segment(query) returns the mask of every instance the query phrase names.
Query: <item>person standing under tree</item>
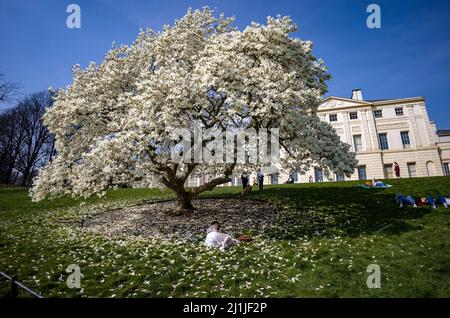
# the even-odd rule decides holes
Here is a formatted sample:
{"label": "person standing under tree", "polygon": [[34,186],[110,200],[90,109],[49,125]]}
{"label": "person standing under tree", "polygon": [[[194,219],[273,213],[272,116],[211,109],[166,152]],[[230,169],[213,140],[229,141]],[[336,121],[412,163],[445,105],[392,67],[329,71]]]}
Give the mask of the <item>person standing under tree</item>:
{"label": "person standing under tree", "polygon": [[394,170],[396,178],[400,178],[400,168],[397,162],[394,162]]}
{"label": "person standing under tree", "polygon": [[249,180],[248,175],[244,172],[241,176],[241,180],[243,188],[244,189],[246,188],[249,182]]}
{"label": "person standing under tree", "polygon": [[263,190],[264,176],[263,172],[260,170],[259,169],[257,176],[259,188],[259,191],[262,191]]}

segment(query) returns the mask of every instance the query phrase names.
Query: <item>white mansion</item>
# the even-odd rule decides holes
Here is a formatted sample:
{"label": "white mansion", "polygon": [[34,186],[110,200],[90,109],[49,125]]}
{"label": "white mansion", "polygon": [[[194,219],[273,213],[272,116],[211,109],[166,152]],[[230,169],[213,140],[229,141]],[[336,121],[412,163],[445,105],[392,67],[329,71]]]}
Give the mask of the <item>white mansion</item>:
{"label": "white mansion", "polygon": [[[450,131],[436,131],[436,124],[429,119],[425,104],[425,97],[416,97],[396,99],[370,100],[364,100],[360,89],[354,89],[351,99],[331,96],[324,99],[319,106],[318,115],[321,120],[329,122],[336,130],[341,140],[351,145],[358,161],[358,166],[354,173],[348,180],[377,178],[381,179],[393,177],[393,163],[397,162],[400,167],[401,177],[413,177],[450,175],[449,167],[450,163]],[[298,182],[307,182],[311,174],[315,181],[326,181],[320,170],[316,169],[298,177]],[[334,176],[334,180],[344,180],[344,177]]]}
{"label": "white mansion", "polygon": [[[321,120],[329,122],[336,130],[342,141],[348,143],[356,154],[358,165],[354,173],[350,178],[336,175],[327,178],[321,169],[315,168],[303,174],[295,172],[287,173],[283,172],[265,177],[265,183],[270,184],[284,183],[290,175],[296,183],[301,182],[343,181],[348,180],[384,179],[393,177],[393,162],[399,163],[401,177],[445,176],[450,174],[450,130],[437,131],[435,123],[430,120],[427,113],[424,97],[416,97],[396,99],[370,100],[364,100],[360,89],[354,89],[350,99],[332,96],[323,99],[319,106],[317,114]],[[200,184],[203,178],[194,177],[188,181],[188,186],[195,186]],[[236,175],[228,185],[240,185],[240,177]],[[252,174],[250,180],[252,184],[256,174]]]}

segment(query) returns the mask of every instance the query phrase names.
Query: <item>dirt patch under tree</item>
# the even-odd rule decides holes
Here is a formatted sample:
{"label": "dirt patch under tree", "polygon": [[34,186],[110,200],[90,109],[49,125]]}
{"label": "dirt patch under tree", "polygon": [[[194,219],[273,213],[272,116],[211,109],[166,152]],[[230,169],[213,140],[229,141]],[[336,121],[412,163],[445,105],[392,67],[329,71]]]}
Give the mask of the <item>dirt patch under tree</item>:
{"label": "dirt patch under tree", "polygon": [[212,221],[217,220],[222,224],[221,231],[236,235],[250,229],[253,233],[259,233],[274,223],[277,215],[277,207],[273,204],[261,201],[233,199],[195,199],[192,204],[197,208],[192,213],[181,215],[176,214],[177,204],[172,201],[155,203],[104,212],[83,221],[81,226],[87,230],[108,236],[124,235],[147,238],[147,237],[166,239],[174,238],[192,240],[197,240],[205,236],[207,228]]}

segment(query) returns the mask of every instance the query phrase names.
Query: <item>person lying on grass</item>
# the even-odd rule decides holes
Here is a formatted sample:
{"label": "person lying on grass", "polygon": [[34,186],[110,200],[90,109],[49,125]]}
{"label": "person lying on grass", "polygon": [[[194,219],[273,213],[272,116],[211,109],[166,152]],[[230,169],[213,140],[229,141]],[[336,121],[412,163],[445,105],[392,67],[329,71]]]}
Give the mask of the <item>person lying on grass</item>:
{"label": "person lying on grass", "polygon": [[371,179],[373,180],[366,180],[364,184],[358,186],[366,189],[383,188],[389,188],[393,186],[385,183],[381,181],[376,179]]}
{"label": "person lying on grass", "polygon": [[440,195],[437,199],[436,201],[438,204],[442,204],[445,208],[448,208],[448,205],[450,205],[450,197],[445,197],[444,195]]}
{"label": "person lying on grass", "polygon": [[436,203],[434,199],[430,194],[429,196],[425,197],[421,197],[420,199],[416,200],[416,204],[419,206],[424,206],[429,205],[434,209],[436,209]]}
{"label": "person lying on grass", "polygon": [[379,180],[373,178],[371,181],[370,186],[375,187],[383,187],[388,186],[385,183]]}
{"label": "person lying on grass", "polygon": [[414,200],[414,199],[411,195],[405,196],[403,194],[399,193],[395,195],[395,199],[396,203],[400,205],[398,206],[401,208],[405,205],[413,205],[413,207],[430,205],[433,209],[436,209],[436,204],[440,204],[444,206],[446,208],[448,207],[448,203],[450,200],[442,195],[441,195],[435,200],[430,194],[427,198],[423,197],[417,200]]}
{"label": "person lying on grass", "polygon": [[232,238],[231,236],[224,233],[220,232],[220,223],[217,221],[215,221],[211,223],[211,225],[207,230],[207,235],[204,244],[209,247],[218,247],[223,251],[224,251],[230,247],[238,242],[237,240]]}
{"label": "person lying on grass", "polygon": [[430,195],[425,198],[422,198],[415,203],[420,206],[429,205],[433,208],[435,209],[437,204],[443,205],[446,208],[448,208],[448,204],[450,203],[450,199],[442,195],[439,195],[436,200],[435,198],[434,200],[433,196]]}
{"label": "person lying on grass", "polygon": [[397,204],[398,204],[400,208],[403,208],[404,205],[413,205],[414,209],[415,208],[417,207],[416,203],[414,199],[411,195],[405,196],[403,194],[399,193],[397,195],[396,193],[395,200]]}

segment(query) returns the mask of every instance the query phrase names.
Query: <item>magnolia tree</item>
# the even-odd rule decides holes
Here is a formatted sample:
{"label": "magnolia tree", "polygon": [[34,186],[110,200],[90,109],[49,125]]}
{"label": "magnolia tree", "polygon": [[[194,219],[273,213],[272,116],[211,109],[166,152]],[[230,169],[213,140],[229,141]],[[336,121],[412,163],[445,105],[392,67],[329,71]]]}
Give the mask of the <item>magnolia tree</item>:
{"label": "magnolia tree", "polygon": [[[73,71],[73,83],[65,89],[57,91],[54,104],[44,115],[44,122],[56,137],[57,156],[36,177],[31,193],[34,200],[61,195],[88,196],[95,193],[101,195],[108,189],[139,180],[150,185],[158,184],[173,190],[177,197],[180,211],[192,209],[191,200],[198,194],[230,181],[232,173],[263,165],[256,161],[240,162],[236,161],[240,149],[245,149],[246,155],[252,149],[264,150],[268,140],[276,141],[280,147],[279,168],[301,171],[315,165],[336,173],[348,175],[354,171],[355,158],[330,125],[319,120],[316,113],[320,98],[326,91],[326,81],[329,76],[322,62],[312,55],[312,43],[289,36],[298,29],[289,17],[268,18],[266,25],[253,23],[242,31],[233,26],[233,19],[215,15],[209,8],[190,10],[172,26],[165,26],[162,32],[142,31],[131,46],[112,47],[99,66],[92,62],[84,71],[77,65]],[[241,143],[234,139],[226,141],[222,134],[210,133],[214,130],[239,132],[244,129],[267,133],[265,139],[258,133],[256,139],[245,137]],[[188,176],[200,174],[208,177],[201,186],[186,188]],[[186,136],[194,142],[200,134],[200,148],[186,146]],[[218,151],[223,142],[225,151]]]}

